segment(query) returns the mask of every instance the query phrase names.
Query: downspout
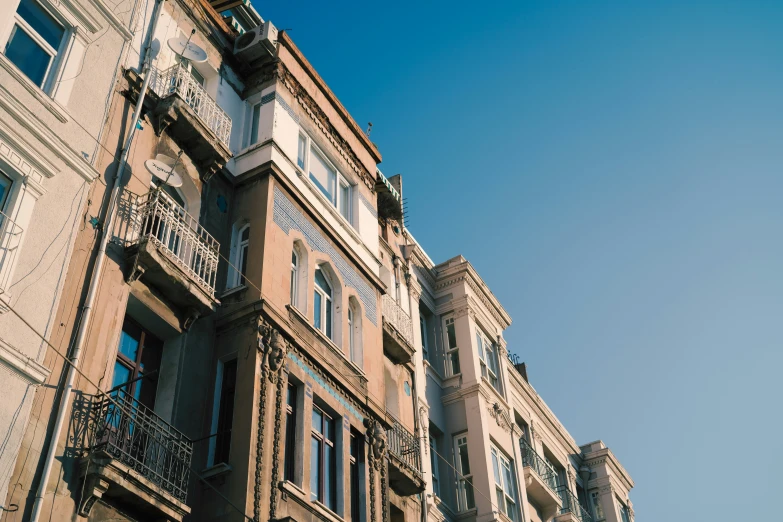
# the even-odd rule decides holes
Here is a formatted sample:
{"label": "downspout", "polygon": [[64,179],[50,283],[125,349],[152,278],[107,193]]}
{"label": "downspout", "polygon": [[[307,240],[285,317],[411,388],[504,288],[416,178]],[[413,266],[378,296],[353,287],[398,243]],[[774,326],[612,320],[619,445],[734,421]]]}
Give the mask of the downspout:
{"label": "downspout", "polygon": [[89,288],[83,309],[74,349],[69,359],[68,370],[52,434],[50,438],[40,481],[34,501],[30,522],[39,522],[44,499],[65,417],[70,403],[72,389],[81,354],[86,340],[91,321],[94,302],[100,286],[100,278],[115,217],[116,203],[121,187],[121,183],[147,90],[152,76],[150,73],[152,58],[151,46],[159,17],[164,0],[156,0],[150,24],[149,36],[144,52],[144,62],[142,70],[144,78],[131,123],[128,135],[114,179],[103,226],[99,228],[100,242],[91,276]]}

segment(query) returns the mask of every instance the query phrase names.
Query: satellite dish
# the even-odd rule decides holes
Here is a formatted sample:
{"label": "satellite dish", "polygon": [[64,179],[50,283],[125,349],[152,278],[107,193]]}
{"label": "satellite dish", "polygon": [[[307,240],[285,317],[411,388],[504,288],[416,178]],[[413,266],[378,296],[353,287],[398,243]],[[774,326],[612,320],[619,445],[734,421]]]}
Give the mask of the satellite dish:
{"label": "satellite dish", "polygon": [[207,59],[207,54],[203,49],[194,43],[189,41],[189,38],[180,37],[178,38],[172,38],[167,41],[168,45],[176,54],[189,61],[197,63],[205,62]]}
{"label": "satellite dish", "polygon": [[174,188],[182,186],[183,182],[182,177],[174,170],[176,165],[176,160],[167,156],[159,154],[156,158],[145,161],[145,167],[154,177],[160,180],[165,184]]}

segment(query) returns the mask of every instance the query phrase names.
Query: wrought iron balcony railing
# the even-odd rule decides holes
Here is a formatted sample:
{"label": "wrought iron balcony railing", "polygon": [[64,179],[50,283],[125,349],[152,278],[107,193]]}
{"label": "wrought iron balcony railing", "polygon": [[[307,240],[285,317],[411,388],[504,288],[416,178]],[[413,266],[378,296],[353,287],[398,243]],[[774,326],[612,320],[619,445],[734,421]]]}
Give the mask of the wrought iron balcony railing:
{"label": "wrought iron balcony railing", "polygon": [[396,302],[391,296],[385,293],[382,297],[382,309],[383,319],[395,328],[400,335],[412,346],[414,345],[413,338],[413,332],[412,321],[410,317]]}
{"label": "wrought iron balcony railing", "polygon": [[22,238],[23,229],[14,222],[11,218],[0,212],[0,294],[5,292],[10,284],[12,271]]}
{"label": "wrought iron balcony railing", "polygon": [[559,514],[571,513],[581,522],[592,522],[592,517],[587,510],[585,510],[579,502],[577,497],[571,493],[571,492],[566,486],[560,486],[557,491],[562,501],[562,507]]}
{"label": "wrought iron balcony railing", "polygon": [[182,207],[160,190],[152,190],[147,195],[138,197],[133,214],[134,222],[138,228],[132,232],[135,239],[131,244],[146,238],[156,244],[196,282],[211,295],[214,295],[219,257],[219,243],[199,224],[197,219],[186,212]]}
{"label": "wrought iron balcony railing", "polygon": [[229,146],[232,123],[231,119],[183,64],[177,64],[163,71],[155,71],[152,86],[153,91],[161,98],[165,98],[173,94],[178,94],[193,110],[199,117],[215,134],[225,146]]}
{"label": "wrought iron balcony railing", "polygon": [[403,466],[416,476],[421,476],[420,449],[419,440],[399,423],[396,419],[391,427],[387,432],[387,446],[391,455],[397,458]]}
{"label": "wrought iron balcony railing", "polygon": [[546,460],[542,458],[524,438],[520,438],[520,447],[523,466],[530,467],[553,492],[557,492],[557,472]]}
{"label": "wrought iron balcony railing", "polygon": [[190,466],[192,457],[193,443],[184,435],[122,389],[114,389],[107,395],[98,395],[94,397],[91,409],[89,432],[90,432],[89,453],[94,453],[102,451],[125,464],[182,502],[186,502]]}

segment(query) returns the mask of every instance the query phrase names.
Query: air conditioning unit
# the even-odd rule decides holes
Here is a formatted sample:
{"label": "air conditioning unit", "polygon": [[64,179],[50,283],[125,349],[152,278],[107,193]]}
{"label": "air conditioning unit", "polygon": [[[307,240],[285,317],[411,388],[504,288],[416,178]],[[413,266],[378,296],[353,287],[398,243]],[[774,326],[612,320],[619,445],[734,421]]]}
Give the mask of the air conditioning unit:
{"label": "air conditioning unit", "polygon": [[278,30],[270,21],[266,21],[262,24],[257,26],[241,35],[235,40],[234,53],[236,57],[244,61],[251,62],[263,57],[274,56],[278,35]]}

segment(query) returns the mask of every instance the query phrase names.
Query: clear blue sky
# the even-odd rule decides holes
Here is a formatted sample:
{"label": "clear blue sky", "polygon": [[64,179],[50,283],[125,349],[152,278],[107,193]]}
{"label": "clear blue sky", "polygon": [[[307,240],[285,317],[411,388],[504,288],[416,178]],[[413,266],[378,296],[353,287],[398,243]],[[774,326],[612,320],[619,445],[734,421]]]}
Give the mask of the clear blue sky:
{"label": "clear blue sky", "polygon": [[783,520],[781,472],[783,326],[783,2],[650,2],[558,1],[460,4],[417,2],[255,2],[261,15],[286,29],[362,127],[373,121],[372,137],[384,155],[383,172],[402,173],[411,214],[410,228],[436,262],[461,253],[472,262],[515,320],[506,335],[510,348],[528,362],[531,381],[579,442],[603,438],[637,481],[632,495],[639,522]]}

